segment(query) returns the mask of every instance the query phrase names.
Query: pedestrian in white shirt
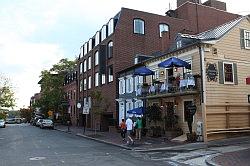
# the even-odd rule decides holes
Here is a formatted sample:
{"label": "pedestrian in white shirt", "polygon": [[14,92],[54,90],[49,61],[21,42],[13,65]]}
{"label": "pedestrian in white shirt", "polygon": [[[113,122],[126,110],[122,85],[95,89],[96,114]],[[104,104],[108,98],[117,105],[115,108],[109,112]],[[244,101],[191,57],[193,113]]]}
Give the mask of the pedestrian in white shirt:
{"label": "pedestrian in white shirt", "polygon": [[130,144],[134,144],[134,140],[133,140],[131,135],[132,135],[133,126],[133,122],[130,116],[126,121],[127,131],[127,138],[128,136],[127,144],[129,145]]}

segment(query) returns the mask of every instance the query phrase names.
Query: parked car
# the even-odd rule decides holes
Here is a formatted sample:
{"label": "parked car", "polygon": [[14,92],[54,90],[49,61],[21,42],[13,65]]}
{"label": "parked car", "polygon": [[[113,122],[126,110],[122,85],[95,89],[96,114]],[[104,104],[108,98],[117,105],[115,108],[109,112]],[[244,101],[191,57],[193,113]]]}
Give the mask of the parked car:
{"label": "parked car", "polygon": [[8,118],[10,119],[6,119],[6,124],[15,124],[16,123],[15,118]]}
{"label": "parked car", "polygon": [[41,130],[42,129],[45,128],[49,128],[54,129],[54,124],[52,120],[50,119],[43,119],[40,125]]}
{"label": "parked car", "polygon": [[41,123],[42,123],[43,119],[38,119],[36,123],[36,126],[39,127],[40,127]]}
{"label": "parked car", "polygon": [[1,128],[5,128],[6,127],[5,122],[5,120],[4,119],[0,119],[0,126]]}

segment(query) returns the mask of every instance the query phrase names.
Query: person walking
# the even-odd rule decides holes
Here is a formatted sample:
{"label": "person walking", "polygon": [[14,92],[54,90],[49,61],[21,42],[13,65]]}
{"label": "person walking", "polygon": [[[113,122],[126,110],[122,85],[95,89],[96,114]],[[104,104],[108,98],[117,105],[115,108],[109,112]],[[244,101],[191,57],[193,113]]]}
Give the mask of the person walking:
{"label": "person walking", "polygon": [[141,139],[141,135],[142,125],[142,121],[141,117],[138,117],[136,121],[136,126],[135,124],[136,128],[135,126],[136,130],[136,139],[142,140]]}
{"label": "person walking", "polygon": [[120,126],[121,132],[121,136],[123,139],[124,142],[125,140],[126,128],[126,124],[124,119],[122,119],[122,121],[119,126]]}
{"label": "person walking", "polygon": [[132,144],[133,145],[134,144],[134,140],[132,138],[133,122],[131,118],[131,117],[130,117],[126,120],[127,134],[127,139],[128,137],[127,142],[128,145]]}

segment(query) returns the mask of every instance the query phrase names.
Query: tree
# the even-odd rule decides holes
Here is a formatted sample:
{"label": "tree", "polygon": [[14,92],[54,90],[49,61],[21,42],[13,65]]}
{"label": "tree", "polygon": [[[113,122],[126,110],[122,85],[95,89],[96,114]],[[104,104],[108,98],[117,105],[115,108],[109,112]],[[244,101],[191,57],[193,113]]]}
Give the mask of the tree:
{"label": "tree", "polygon": [[93,91],[92,91],[90,96],[91,96],[92,101],[91,102],[91,111],[93,116],[95,128],[95,135],[96,133],[97,123],[96,119],[97,121],[98,115],[100,120],[100,115],[101,115],[107,110],[109,106],[109,102],[106,100],[105,99],[102,95],[101,91],[95,90]]}
{"label": "tree", "polygon": [[4,107],[7,108],[14,107],[15,105],[15,103],[14,92],[9,80],[5,77],[1,75],[0,76],[0,109]]}
{"label": "tree", "polygon": [[41,88],[41,92],[42,94],[40,100],[36,103],[36,107],[40,107],[42,110],[44,115],[47,116],[48,111],[52,110],[55,112],[59,112],[59,110],[63,111],[65,103],[64,96],[63,86],[64,80],[66,74],[71,72],[75,69],[76,65],[76,61],[70,61],[67,59],[61,59],[58,63],[53,65],[53,67],[49,70],[45,70],[41,72],[41,77],[40,75],[41,81],[40,80]]}
{"label": "tree", "polygon": [[31,116],[32,112],[30,108],[21,108],[20,110],[20,114],[21,118],[25,118],[27,122],[28,120],[28,123],[31,119]]}

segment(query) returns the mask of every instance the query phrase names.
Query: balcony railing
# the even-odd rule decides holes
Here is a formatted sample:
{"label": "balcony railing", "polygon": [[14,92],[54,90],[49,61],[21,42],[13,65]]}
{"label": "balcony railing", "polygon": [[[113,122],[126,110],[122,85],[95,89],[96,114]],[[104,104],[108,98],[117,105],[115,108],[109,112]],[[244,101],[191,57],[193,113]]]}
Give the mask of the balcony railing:
{"label": "balcony railing", "polygon": [[145,82],[144,84],[139,86],[136,92],[137,96],[140,97],[145,97],[161,95],[167,94],[170,95],[179,95],[177,94],[183,95],[188,94],[191,92],[197,93],[199,90],[199,84],[198,79],[197,77],[194,77],[190,78],[172,81],[172,83],[160,82],[155,82],[155,83],[151,85],[147,85]]}

